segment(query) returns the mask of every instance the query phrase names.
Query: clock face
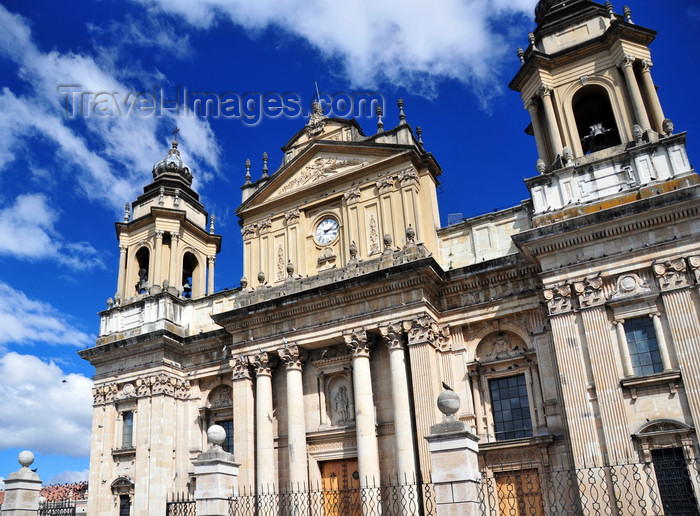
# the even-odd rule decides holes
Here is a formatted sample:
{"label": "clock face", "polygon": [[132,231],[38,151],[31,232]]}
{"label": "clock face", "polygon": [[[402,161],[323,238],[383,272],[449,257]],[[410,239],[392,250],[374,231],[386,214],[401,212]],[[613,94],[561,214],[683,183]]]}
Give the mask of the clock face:
{"label": "clock face", "polygon": [[315,233],[315,239],[318,244],[323,245],[327,245],[335,240],[339,233],[339,224],[336,219],[328,217],[324,219],[317,225]]}

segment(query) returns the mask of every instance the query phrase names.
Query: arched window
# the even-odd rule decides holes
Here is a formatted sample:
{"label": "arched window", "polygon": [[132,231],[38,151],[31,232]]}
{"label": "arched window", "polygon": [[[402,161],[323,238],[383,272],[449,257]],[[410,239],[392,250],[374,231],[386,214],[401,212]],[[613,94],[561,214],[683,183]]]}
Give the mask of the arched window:
{"label": "arched window", "polygon": [[604,149],[621,143],[619,133],[610,101],[607,92],[601,86],[591,85],[578,90],[572,99],[572,106],[578,132],[584,154]]}
{"label": "arched window", "polygon": [[192,297],[194,283],[193,282],[196,277],[198,265],[199,267],[198,261],[194,254],[190,252],[186,252],[183,258],[182,277],[182,281],[181,283],[183,291],[183,297],[188,298]]}
{"label": "arched window", "polygon": [[149,268],[149,263],[150,253],[148,248],[142,247],[137,252],[135,256],[137,262],[138,274],[138,280],[135,287],[137,294],[148,292]]}

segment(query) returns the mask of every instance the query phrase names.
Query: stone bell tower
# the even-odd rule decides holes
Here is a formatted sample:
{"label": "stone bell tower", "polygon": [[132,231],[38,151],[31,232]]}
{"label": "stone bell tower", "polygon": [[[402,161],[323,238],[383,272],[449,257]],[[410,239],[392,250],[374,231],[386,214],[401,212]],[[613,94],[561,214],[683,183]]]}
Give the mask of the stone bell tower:
{"label": "stone bell tower", "polygon": [[123,221],[115,224],[120,247],[120,257],[116,298],[116,304],[122,304],[149,294],[156,294],[163,291],[186,298],[197,298],[212,293],[214,289],[214,267],[216,254],[220,251],[221,236],[214,234],[214,216],[209,217],[199,200],[199,196],[191,187],[193,175],[190,169],[181,158],[176,137],[167,156],[153,166],[153,180],[133,204],[133,212],[127,202]]}
{"label": "stone bell tower", "polygon": [[689,164],[685,149],[685,133],[675,134],[672,122],[665,116],[651,75],[652,63],[649,45],[656,36],[655,31],[634,24],[630,8],[625,7],[623,14],[616,13],[610,1],[601,4],[587,0],[540,0],[535,11],[537,27],[529,36],[529,45],[525,51],[518,49],[521,67],[509,86],[520,93],[533,122],[526,131],[534,136],[538,152],[537,169],[541,175],[526,181],[532,195],[534,210],[533,225],[540,225],[588,213],[648,196],[694,184],[698,180]]}

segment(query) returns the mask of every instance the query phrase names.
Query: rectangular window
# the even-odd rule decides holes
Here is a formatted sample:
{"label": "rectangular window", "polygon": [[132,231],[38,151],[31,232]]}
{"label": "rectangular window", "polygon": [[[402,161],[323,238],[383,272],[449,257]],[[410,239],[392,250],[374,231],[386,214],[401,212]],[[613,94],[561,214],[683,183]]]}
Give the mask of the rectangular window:
{"label": "rectangular window", "polygon": [[646,316],[627,320],[624,323],[625,333],[628,345],[630,357],[634,374],[640,376],[657,373],[663,371],[663,366],[659,350],[655,332],[651,318]]}
{"label": "rectangular window", "polygon": [[226,438],[222,446],[223,450],[229,453],[234,453],[233,440],[233,420],[229,419],[230,420],[224,420],[216,421],[216,424],[223,427],[226,432]]}
{"label": "rectangular window", "polygon": [[532,433],[531,417],[525,374],[514,376],[489,380],[489,384],[494,423],[494,427],[496,440],[504,440],[531,437]]}
{"label": "rectangular window", "polygon": [[122,412],[122,448],[133,448],[133,411]]}

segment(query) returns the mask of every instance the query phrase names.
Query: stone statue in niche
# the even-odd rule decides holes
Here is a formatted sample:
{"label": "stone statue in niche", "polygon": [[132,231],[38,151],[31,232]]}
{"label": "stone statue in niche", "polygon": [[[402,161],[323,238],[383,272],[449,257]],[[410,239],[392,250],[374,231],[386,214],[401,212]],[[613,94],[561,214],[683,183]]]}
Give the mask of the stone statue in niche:
{"label": "stone statue in niche", "polygon": [[348,421],[349,402],[347,394],[347,389],[343,384],[338,390],[335,396],[334,401],[334,411],[341,421]]}
{"label": "stone statue in niche", "polygon": [[350,391],[347,378],[342,375],[336,375],[335,378],[328,383],[327,398],[327,406],[329,414],[330,424],[333,426],[343,426],[349,424],[354,420],[353,413],[353,409]]}

